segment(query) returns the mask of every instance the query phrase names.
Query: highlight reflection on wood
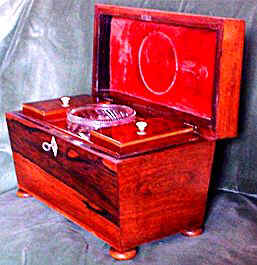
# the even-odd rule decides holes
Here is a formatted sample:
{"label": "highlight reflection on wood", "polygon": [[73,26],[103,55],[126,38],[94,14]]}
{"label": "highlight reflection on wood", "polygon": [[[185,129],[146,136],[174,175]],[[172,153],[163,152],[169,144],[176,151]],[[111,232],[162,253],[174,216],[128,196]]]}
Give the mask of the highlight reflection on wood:
{"label": "highlight reflection on wood", "polygon": [[28,198],[32,196],[20,188],[19,187],[16,193],[16,195],[20,198]]}
{"label": "highlight reflection on wood", "polygon": [[110,248],[109,255],[110,253],[110,256],[117,260],[121,260],[119,261],[133,259],[136,255],[137,252],[136,249],[129,250],[124,252],[120,252],[114,249],[115,248]]}

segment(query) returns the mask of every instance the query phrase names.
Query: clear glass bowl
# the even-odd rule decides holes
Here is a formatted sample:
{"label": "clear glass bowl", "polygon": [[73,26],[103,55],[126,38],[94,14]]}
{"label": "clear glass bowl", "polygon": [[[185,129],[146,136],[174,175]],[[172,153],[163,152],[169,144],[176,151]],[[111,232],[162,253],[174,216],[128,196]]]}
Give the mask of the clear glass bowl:
{"label": "clear glass bowl", "polygon": [[127,106],[123,105],[109,104],[90,104],[84,107],[75,108],[68,112],[67,117],[68,129],[73,132],[78,133],[82,132],[88,134],[92,130],[125,124],[131,122],[135,119],[136,112],[131,108]]}

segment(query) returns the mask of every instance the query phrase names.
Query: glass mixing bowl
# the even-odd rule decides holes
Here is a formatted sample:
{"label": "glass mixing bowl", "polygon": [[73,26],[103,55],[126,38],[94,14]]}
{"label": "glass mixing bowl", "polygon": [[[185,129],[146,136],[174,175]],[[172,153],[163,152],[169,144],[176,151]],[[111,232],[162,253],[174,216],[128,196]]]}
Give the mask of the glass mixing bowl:
{"label": "glass mixing bowl", "polygon": [[68,112],[67,117],[68,129],[76,133],[80,133],[82,132],[88,134],[92,130],[125,124],[134,121],[136,113],[133,109],[129,107],[124,105],[108,104],[90,104],[83,107],[75,108]]}

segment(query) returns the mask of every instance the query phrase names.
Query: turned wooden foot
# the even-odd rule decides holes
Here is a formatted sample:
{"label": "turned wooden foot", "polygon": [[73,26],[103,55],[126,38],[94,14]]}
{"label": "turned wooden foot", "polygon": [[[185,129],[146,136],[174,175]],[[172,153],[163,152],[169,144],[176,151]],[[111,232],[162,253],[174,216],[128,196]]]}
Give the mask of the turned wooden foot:
{"label": "turned wooden foot", "polygon": [[27,198],[32,196],[23,190],[19,188],[18,189],[16,193],[17,197],[22,198]]}
{"label": "turned wooden foot", "polygon": [[195,228],[197,229],[193,229],[181,231],[181,234],[185,236],[192,237],[198,236],[202,234],[203,233],[203,229],[201,228]]}
{"label": "turned wooden foot", "polygon": [[111,247],[109,252],[110,256],[117,260],[127,260],[132,259],[136,256],[137,250],[136,252],[136,248],[123,252],[120,252],[115,249]]}

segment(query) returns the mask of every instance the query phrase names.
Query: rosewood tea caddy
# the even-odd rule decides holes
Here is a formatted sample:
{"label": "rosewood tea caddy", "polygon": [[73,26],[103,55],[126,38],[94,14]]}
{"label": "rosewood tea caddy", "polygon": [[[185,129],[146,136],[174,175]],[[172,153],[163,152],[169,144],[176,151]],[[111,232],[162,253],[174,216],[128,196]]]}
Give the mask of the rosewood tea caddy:
{"label": "rosewood tea caddy", "polygon": [[244,35],[244,21],[240,20],[106,5],[96,5],[95,10],[93,70],[92,95],[81,95],[24,104],[22,110],[6,114],[18,183],[17,195],[22,198],[33,196],[105,241],[111,246],[110,255],[119,260],[133,258],[136,254],[136,247],[143,243],[159,239],[175,233],[181,233],[188,236],[196,236],[202,234],[208,189],[216,140],[237,136],[237,125],[240,81]]}

